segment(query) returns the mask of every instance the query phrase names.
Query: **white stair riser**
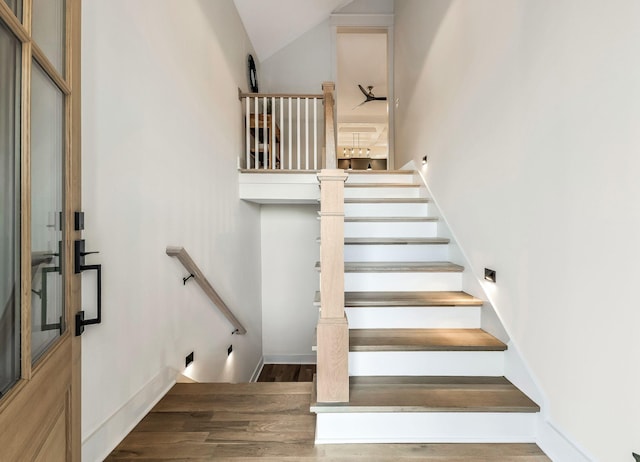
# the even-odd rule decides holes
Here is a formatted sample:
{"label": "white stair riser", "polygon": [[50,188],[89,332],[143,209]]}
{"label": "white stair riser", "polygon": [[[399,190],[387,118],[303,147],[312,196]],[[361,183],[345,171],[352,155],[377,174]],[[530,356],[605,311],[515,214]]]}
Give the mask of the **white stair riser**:
{"label": "white stair riser", "polygon": [[397,375],[414,376],[423,376],[427,375],[440,376],[504,376],[504,352],[500,351],[383,351],[379,352],[349,352],[349,376],[393,376]]}
{"label": "white stair riser", "polygon": [[462,290],[462,273],[456,272],[446,272],[442,273],[428,272],[400,272],[368,273],[364,272],[362,273],[345,273],[345,291],[439,291],[458,291]]}
{"label": "white stair riser", "polygon": [[370,183],[385,184],[394,184],[398,183],[409,184],[415,184],[414,175],[410,174],[371,174],[363,173],[365,174],[350,173],[347,180],[349,184],[357,183],[362,184]]}
{"label": "white stair riser", "polygon": [[429,203],[345,203],[345,216],[350,217],[390,217],[399,216],[422,217],[429,216]]}
{"label": "white stair riser", "polygon": [[445,261],[449,260],[449,254],[448,245],[345,245],[344,250],[345,261],[352,262],[387,262],[402,261],[406,262]]}
{"label": "white stair riser", "polygon": [[434,221],[432,222],[345,222],[344,227],[345,237],[395,237],[399,238],[406,237],[436,237],[438,224]]}
{"label": "white stair riser", "polygon": [[355,329],[412,328],[481,328],[481,307],[395,307],[345,308],[350,328]]}
{"label": "white stair riser", "polygon": [[424,197],[420,195],[426,192],[417,187],[345,187],[344,196],[346,198],[413,198]]}
{"label": "white stair riser", "polygon": [[366,443],[535,443],[537,413],[427,412],[405,413],[317,413],[316,434],[316,444]]}

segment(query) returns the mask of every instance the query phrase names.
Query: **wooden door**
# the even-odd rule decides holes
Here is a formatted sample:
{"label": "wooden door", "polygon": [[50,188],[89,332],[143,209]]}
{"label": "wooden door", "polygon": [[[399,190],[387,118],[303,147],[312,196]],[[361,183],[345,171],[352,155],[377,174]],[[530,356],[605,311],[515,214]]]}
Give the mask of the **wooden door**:
{"label": "wooden door", "polygon": [[0,461],[80,461],[80,337],[76,337],[73,320],[76,312],[80,310],[80,276],[73,273],[73,241],[80,238],[80,232],[74,230],[74,212],[80,209],[80,0],[0,0]]}

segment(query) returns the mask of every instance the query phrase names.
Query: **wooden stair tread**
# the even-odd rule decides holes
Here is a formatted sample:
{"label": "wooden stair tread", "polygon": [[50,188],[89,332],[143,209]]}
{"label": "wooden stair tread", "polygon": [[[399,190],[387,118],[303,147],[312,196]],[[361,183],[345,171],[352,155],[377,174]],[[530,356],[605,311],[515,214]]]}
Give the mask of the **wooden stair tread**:
{"label": "wooden stair tread", "polygon": [[356,175],[369,175],[390,174],[392,175],[395,174],[403,175],[401,174],[412,175],[415,173],[413,170],[369,170],[365,171],[364,169],[360,171],[354,171],[348,172],[349,176]]}
{"label": "wooden stair tread", "polygon": [[[436,262],[344,262],[344,270],[346,273],[359,272],[460,272],[464,271],[464,267],[450,262],[443,262],[440,261]],[[319,271],[321,269],[320,262],[316,262],[315,268]]]}
{"label": "wooden stair tread", "polygon": [[504,377],[443,377],[397,376],[395,377],[350,377],[349,393],[349,403],[328,404],[315,402],[315,395],[312,394],[311,410],[316,413],[327,412],[477,412],[534,413],[540,411],[540,407]]}
{"label": "wooden stair tread", "polygon": [[349,183],[348,180],[345,184],[345,188],[376,188],[380,187],[397,188],[419,188],[420,186],[419,184],[407,183]]}
{"label": "wooden stair tread", "polygon": [[349,329],[349,348],[350,352],[393,351],[503,351],[507,349],[504,343],[481,329]]}
{"label": "wooden stair tread", "polygon": [[428,203],[430,202],[428,198],[345,198],[344,201],[345,204],[391,204],[414,203]]}
{"label": "wooden stair tread", "polygon": [[[366,307],[407,307],[420,306],[424,307],[437,306],[482,306],[483,301],[464,292],[448,291],[435,291],[413,292],[345,292],[345,307],[351,308]],[[316,292],[314,304],[319,305],[320,301],[320,292]]]}
{"label": "wooden stair tread", "polygon": [[370,222],[391,223],[398,222],[436,222],[440,220],[436,217],[344,217],[345,224],[347,222],[352,222],[356,223],[363,222],[365,223]]}
{"label": "wooden stair tread", "polygon": [[436,237],[424,238],[395,238],[373,237],[371,238],[345,238],[345,245],[420,245],[442,245],[447,244],[451,241],[447,238]]}

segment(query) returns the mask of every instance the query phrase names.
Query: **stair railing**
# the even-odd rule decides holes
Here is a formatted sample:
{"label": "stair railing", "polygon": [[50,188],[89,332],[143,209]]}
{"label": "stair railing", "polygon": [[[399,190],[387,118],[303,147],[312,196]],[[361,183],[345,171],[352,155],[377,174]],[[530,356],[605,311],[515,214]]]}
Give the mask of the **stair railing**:
{"label": "stair railing", "polygon": [[193,278],[209,298],[234,327],[233,333],[241,335],[246,334],[246,330],[240,321],[236,317],[230,309],[218,294],[188,253],[183,247],[175,247],[167,246],[166,251],[167,255],[178,259],[189,273],[188,277],[183,279],[184,285],[189,279]]}
{"label": "stair railing", "polygon": [[334,121],[335,108],[333,94],[335,86],[332,82],[325,82],[323,86],[324,98],[326,157],[326,167],[318,175],[321,191],[321,202],[320,219],[321,223],[320,256],[320,316],[317,328],[317,351],[316,398],[318,403],[349,402],[349,387],[348,364],[349,338],[348,322],[344,310],[344,184],[348,176],[345,171],[336,169],[336,143]]}
{"label": "stair railing", "polygon": [[319,107],[325,97],[321,94],[281,94],[243,93],[239,89],[239,98],[243,105],[245,132],[245,148],[244,168],[248,170],[317,170],[322,167],[322,138],[319,134],[323,124]]}

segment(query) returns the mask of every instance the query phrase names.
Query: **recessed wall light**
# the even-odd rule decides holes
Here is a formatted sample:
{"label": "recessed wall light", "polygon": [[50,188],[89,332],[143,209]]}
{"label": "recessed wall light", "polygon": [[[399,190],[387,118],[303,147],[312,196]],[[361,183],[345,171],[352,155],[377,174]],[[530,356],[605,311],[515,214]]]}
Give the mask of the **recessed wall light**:
{"label": "recessed wall light", "polygon": [[233,345],[230,345],[227,350],[228,356],[232,353],[233,349]]}
{"label": "recessed wall light", "polygon": [[188,367],[194,360],[194,352],[192,352],[186,356],[185,361],[185,367]]}
{"label": "recessed wall light", "polygon": [[428,160],[426,155],[424,156],[423,156],[422,160],[422,164],[425,165],[427,164],[427,160]]}
{"label": "recessed wall light", "polygon": [[490,282],[496,283],[496,271],[488,268],[485,268],[484,271],[484,279]]}

